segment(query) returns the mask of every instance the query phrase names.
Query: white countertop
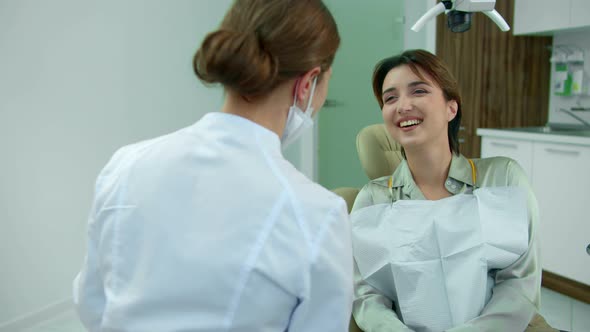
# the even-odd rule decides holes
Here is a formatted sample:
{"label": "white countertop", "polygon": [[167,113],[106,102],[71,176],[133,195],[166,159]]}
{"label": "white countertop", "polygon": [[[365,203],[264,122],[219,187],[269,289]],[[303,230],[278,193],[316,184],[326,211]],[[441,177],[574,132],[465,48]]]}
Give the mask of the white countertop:
{"label": "white countertop", "polygon": [[528,132],[518,128],[497,129],[487,128],[478,128],[476,132],[478,136],[487,137],[491,137],[522,140],[535,141],[549,143],[557,143],[581,145],[585,145],[590,146],[590,136],[584,135],[577,135],[573,133],[567,133],[553,132],[549,133],[539,132]]}

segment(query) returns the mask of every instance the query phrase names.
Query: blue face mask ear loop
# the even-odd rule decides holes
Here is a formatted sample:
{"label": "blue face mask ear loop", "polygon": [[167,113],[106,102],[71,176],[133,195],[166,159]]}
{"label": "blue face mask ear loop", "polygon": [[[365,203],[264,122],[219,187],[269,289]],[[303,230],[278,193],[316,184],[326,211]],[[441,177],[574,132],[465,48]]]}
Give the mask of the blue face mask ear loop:
{"label": "blue face mask ear loop", "polygon": [[[308,104],[305,110],[307,111],[311,106],[315,91],[317,83],[317,76],[316,76],[313,81],[311,90],[309,99]],[[310,115],[311,117],[311,114]]]}

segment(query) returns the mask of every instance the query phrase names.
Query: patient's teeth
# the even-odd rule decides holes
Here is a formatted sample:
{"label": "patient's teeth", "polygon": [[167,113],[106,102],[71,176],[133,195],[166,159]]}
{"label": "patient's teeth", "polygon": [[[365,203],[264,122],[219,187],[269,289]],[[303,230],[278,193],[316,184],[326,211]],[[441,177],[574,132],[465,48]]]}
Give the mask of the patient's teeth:
{"label": "patient's teeth", "polygon": [[415,120],[410,120],[404,121],[400,123],[400,127],[405,127],[413,125],[416,125],[421,123],[421,121],[419,120],[413,119]]}

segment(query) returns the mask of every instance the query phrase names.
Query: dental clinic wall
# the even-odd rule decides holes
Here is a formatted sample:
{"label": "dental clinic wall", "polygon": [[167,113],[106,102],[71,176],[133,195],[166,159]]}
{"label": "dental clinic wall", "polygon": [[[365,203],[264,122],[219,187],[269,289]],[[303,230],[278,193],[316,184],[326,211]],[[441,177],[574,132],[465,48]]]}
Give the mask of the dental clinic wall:
{"label": "dental clinic wall", "polygon": [[330,189],[341,187],[363,187],[369,180],[360,164],[356,149],[356,136],[361,129],[370,124],[382,123],[381,111],[373,95],[371,79],[374,66],[381,59],[399,53],[404,49],[421,48],[435,52],[435,24],[434,20],[418,33],[410,31],[410,27],[426,10],[435,5],[436,0],[372,0],[367,2],[354,0],[329,0],[325,1],[332,11],[338,24],[342,40],[341,46],[334,63],[328,99],[333,101],[333,106],[324,108],[319,114],[319,183]]}
{"label": "dental clinic wall", "polygon": [[373,96],[371,85],[372,69],[379,60],[387,56],[400,52],[403,47],[403,1],[381,0],[372,1],[369,7],[366,2],[353,0],[332,0],[326,2],[332,11],[337,21],[342,40],[340,48],[333,65],[333,73],[328,98],[334,102],[336,106],[323,109],[319,114],[319,183],[330,189],[343,186],[360,187],[367,183],[368,179],[361,167],[356,150],[356,136],[360,129],[370,124],[382,122],[380,109]]}
{"label": "dental clinic wall", "polygon": [[71,283],[82,263],[85,250],[86,220],[91,203],[94,179],[114,151],[120,146],[170,132],[193,123],[207,112],[220,109],[223,92],[218,88],[208,89],[201,85],[192,72],[192,56],[206,33],[218,25],[231,0],[200,1],[186,0],[114,0],[92,1],[66,0],[0,0],[0,311],[0,331],[71,305]]}

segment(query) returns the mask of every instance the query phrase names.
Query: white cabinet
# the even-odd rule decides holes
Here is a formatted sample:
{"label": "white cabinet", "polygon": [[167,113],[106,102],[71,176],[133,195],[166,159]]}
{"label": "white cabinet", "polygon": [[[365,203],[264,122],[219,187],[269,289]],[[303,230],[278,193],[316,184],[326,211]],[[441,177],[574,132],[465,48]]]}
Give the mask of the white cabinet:
{"label": "white cabinet", "polygon": [[563,144],[535,143],[533,155],[533,169],[532,186],[538,201],[541,221],[539,230],[543,269],[586,284],[590,284],[590,255],[585,251],[590,242],[590,215],[587,210],[590,205],[590,147]]}
{"label": "white cabinet", "polygon": [[586,0],[515,0],[513,30],[515,35],[550,33],[554,31],[590,26],[590,1]]}
{"label": "white cabinet", "polygon": [[570,26],[575,27],[590,26],[590,0],[572,0],[571,12],[570,16],[571,20]]}
{"label": "white cabinet", "polygon": [[513,31],[515,35],[535,33],[550,31],[568,28],[570,24],[570,20],[571,0],[515,0]]}
{"label": "white cabinet", "polygon": [[513,159],[523,168],[529,179],[531,181],[533,144],[532,141],[487,137],[482,137],[481,154],[482,157],[503,156]]}
{"label": "white cabinet", "polygon": [[590,158],[590,146],[560,143],[549,143],[538,141],[500,137],[484,136],[482,138],[481,157],[506,156],[516,160],[524,169],[528,176],[539,205],[540,222],[538,232],[543,269],[590,286],[590,251],[590,216]]}

